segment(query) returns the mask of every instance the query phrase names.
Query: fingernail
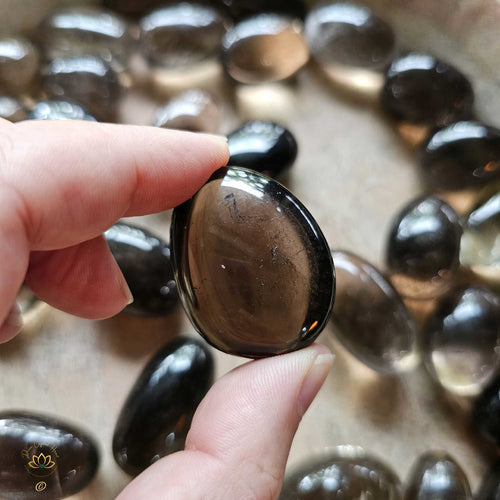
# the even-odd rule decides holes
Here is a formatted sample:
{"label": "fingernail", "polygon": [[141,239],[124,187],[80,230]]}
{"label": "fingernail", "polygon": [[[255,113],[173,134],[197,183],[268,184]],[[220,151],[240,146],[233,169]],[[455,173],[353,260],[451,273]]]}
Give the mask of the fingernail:
{"label": "fingernail", "polygon": [[129,287],[127,283],[123,277],[121,285],[121,289],[124,295],[126,296],[127,300],[127,305],[129,305],[134,302],[134,299]]}
{"label": "fingernail", "polygon": [[226,143],[228,142],[228,140],[227,136],[223,135],[215,134],[208,134],[206,133],[202,135],[204,135],[208,137],[211,137],[221,142]]}
{"label": "fingernail", "polygon": [[305,413],[319,391],[324,382],[327,377],[333,363],[335,356],[329,351],[327,347],[319,344],[316,347],[318,352],[311,365],[304,379],[298,399],[299,411],[301,416]]}
{"label": "fingernail", "polygon": [[1,327],[0,328],[0,342],[9,340],[17,334],[21,329],[23,324],[20,307],[16,302],[10,310]]}

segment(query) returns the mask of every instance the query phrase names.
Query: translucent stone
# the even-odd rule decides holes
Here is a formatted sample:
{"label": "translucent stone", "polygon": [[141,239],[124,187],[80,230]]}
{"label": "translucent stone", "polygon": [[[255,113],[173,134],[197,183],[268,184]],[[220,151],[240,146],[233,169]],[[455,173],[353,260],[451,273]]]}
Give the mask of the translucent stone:
{"label": "translucent stone", "polygon": [[155,10],[141,19],[140,24],[141,31],[140,40],[141,51],[152,64],[162,67],[179,67],[191,65],[216,58],[220,48],[221,40],[227,28],[227,21],[214,9],[196,4],[183,2],[175,5],[168,6]]}
{"label": "translucent stone", "polygon": [[483,391],[476,400],[474,406],[474,411],[473,415],[475,424],[484,436],[498,447],[500,447],[500,375],[497,375],[493,380]]}
{"label": "translucent stone", "polygon": [[214,363],[211,354],[203,344],[193,339],[180,337],[172,341],[158,351],[145,367],[133,387],[120,413],[113,436],[113,453],[118,465],[126,472],[135,476],[163,456],[183,449],[186,436],[189,430],[194,413],[213,382],[214,372]]}
{"label": "translucent stone", "polygon": [[385,84],[382,90],[381,101],[383,108],[391,117],[400,122],[431,127],[447,125],[470,116],[473,100],[473,90],[468,80],[455,68],[446,63],[426,54],[410,53],[394,61],[387,71]]}
{"label": "translucent stone", "polygon": [[158,109],[154,125],[158,127],[187,130],[195,132],[205,132],[214,133],[218,131],[221,119],[221,112],[217,104],[208,92],[198,89],[193,89],[182,93],[169,101],[166,105]]}
{"label": "translucent stone", "polygon": [[460,250],[460,260],[461,264],[470,267],[473,272],[493,282],[500,284],[500,193],[498,193],[471,212],[464,223],[464,232],[462,236]]}
{"label": "translucent stone", "polygon": [[305,207],[285,188],[277,182],[251,170],[232,167],[218,170],[191,200],[174,209],[171,231],[171,240],[175,275],[184,306],[196,328],[207,341],[222,351],[248,357],[261,357],[287,352],[307,346],[317,337],[327,322],[333,302],[335,277],[330,251],[322,232]]}
{"label": "translucent stone", "polygon": [[476,495],[475,500],[496,500],[500,499],[500,460],[498,460],[491,469],[485,476]]}
{"label": "translucent stone", "polygon": [[462,121],[439,130],[430,136],[420,151],[420,163],[423,174],[427,182],[432,186],[447,190],[456,190],[483,186],[490,182],[500,180],[500,130],[476,122]]}
{"label": "translucent stone", "polygon": [[392,283],[403,297],[415,299],[424,299],[433,298],[445,292],[452,284],[459,266],[459,256],[460,240],[462,232],[458,216],[454,210],[445,202],[434,196],[424,196],[408,204],[398,215],[393,222],[389,237],[387,249],[387,261]]}
{"label": "translucent stone", "polygon": [[471,490],[466,475],[454,459],[445,452],[430,451],[422,455],[414,465],[410,472],[408,485],[405,494],[405,500],[472,500]]}
{"label": "translucent stone", "polygon": [[80,56],[53,60],[43,71],[43,87],[49,98],[55,100],[67,100],[74,101],[90,111],[97,118],[102,121],[112,121],[115,116],[118,104],[123,90],[119,82],[116,72],[103,60],[94,56]]}
{"label": "translucent stone", "polygon": [[37,103],[28,116],[29,119],[40,120],[74,120],[97,121],[94,117],[88,114],[81,106],[65,101],[49,101],[45,102],[41,102]]}
{"label": "translucent stone", "polygon": [[33,44],[26,39],[21,37],[8,37],[6,38],[0,38],[0,91],[15,95],[19,94],[28,90],[38,73],[39,67],[39,58],[38,53]]}
{"label": "translucent stone", "polygon": [[489,289],[478,286],[469,286],[455,289],[442,297],[435,311],[428,320],[423,334],[424,358],[428,371],[446,390],[462,396],[476,396],[492,378],[500,366],[500,297]]}
{"label": "translucent stone", "polygon": [[297,156],[298,150],[296,139],[290,131],[281,125],[273,122],[265,121],[250,121],[228,135],[228,143],[230,154],[229,164],[251,169],[275,177],[292,166]]}
{"label": "translucent stone", "polygon": [[21,102],[17,99],[13,97],[4,95],[0,95],[0,118],[8,120],[12,122],[17,122],[26,119],[27,113],[24,107]]}
{"label": "translucent stone", "polygon": [[145,316],[161,316],[170,313],[177,305],[179,300],[170,257],[170,249],[165,242],[147,230],[130,224],[117,223],[104,234],[109,247],[122,272],[134,298],[134,302],[125,308],[125,312]]}
{"label": "translucent stone", "polygon": [[308,62],[309,56],[309,50],[306,42],[302,35],[302,24],[299,20],[276,14],[261,14],[245,20],[234,26],[224,37],[222,44],[222,60],[226,71],[231,78],[238,82],[245,83],[259,83],[279,81],[292,76]]}
{"label": "translucent stone", "polygon": [[279,500],[340,500],[355,499],[386,500],[402,500],[402,493],[399,478],[388,466],[374,457],[365,454],[361,448],[347,446],[337,447],[334,452],[324,458],[316,458],[303,465],[291,474],[287,475],[280,495]]}
{"label": "translucent stone", "polygon": [[99,56],[109,64],[117,71],[121,71],[126,67],[132,51],[133,41],[127,21],[113,12],[98,7],[86,6],[69,7],[65,6],[54,11],[44,19],[40,26],[40,34],[44,49],[44,56],[49,60],[60,58],[87,55]]}
{"label": "translucent stone", "polygon": [[35,305],[39,302],[38,298],[27,286],[23,285],[18,293],[16,298],[16,302],[19,307],[22,315],[26,314],[32,310]]}
{"label": "translucent stone", "polygon": [[366,93],[379,93],[383,84],[383,76],[382,72],[395,56],[395,36],[389,25],[379,18],[368,8],[358,4],[347,2],[335,2],[317,6],[311,10],[307,16],[305,26],[305,34],[312,56],[320,65],[332,82],[348,89],[352,89]]}
{"label": "translucent stone", "polygon": [[336,272],[336,297],[332,317],[336,336],[347,349],[363,362],[378,372],[388,373],[406,370],[414,367],[418,358],[416,354],[416,326],[398,293],[376,268],[354,254],[343,251],[332,251]]}
{"label": "translucent stone", "polygon": [[99,461],[98,449],[93,439],[80,429],[49,416],[17,411],[0,412],[0,497],[5,499],[44,500],[60,499],[75,494],[87,486],[96,474]]}

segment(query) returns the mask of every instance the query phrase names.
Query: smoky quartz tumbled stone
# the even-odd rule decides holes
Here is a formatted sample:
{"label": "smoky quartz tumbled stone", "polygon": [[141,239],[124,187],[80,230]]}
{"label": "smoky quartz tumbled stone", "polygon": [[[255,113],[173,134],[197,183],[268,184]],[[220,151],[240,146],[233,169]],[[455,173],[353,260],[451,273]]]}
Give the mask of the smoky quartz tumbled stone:
{"label": "smoky quartz tumbled stone", "polygon": [[194,413],[213,382],[214,372],[214,361],[207,347],[195,339],[185,338],[177,338],[158,351],[145,367],[133,387],[121,411],[115,428],[113,440],[113,451],[115,459],[122,469],[132,475],[136,475],[163,456],[183,449]]}
{"label": "smoky quartz tumbled stone", "polygon": [[205,339],[220,350],[233,354],[256,358],[292,351],[309,345],[319,334],[327,322],[333,302],[335,280],[331,254],[322,232],[305,207],[285,188],[275,181],[251,170],[231,167],[218,170],[191,200],[174,209],[171,231],[171,241],[176,279],[184,306],[196,328]]}
{"label": "smoky quartz tumbled stone", "polygon": [[123,90],[116,73],[104,60],[95,56],[89,55],[55,59],[44,68],[42,75],[43,87],[49,98],[55,100],[68,100],[73,101],[81,105],[97,118],[102,121],[114,120],[118,103]]}
{"label": "smoky quartz tumbled stone", "polygon": [[37,76],[39,68],[39,59],[38,52],[30,41],[21,37],[6,37],[0,39],[0,92],[5,92],[9,94],[16,95],[20,94],[28,90]]}
{"label": "smoky quartz tumbled stone", "polygon": [[336,336],[347,349],[363,362],[378,372],[389,373],[407,370],[415,366],[417,359],[416,339],[417,335],[416,325],[398,293],[377,269],[359,257],[351,253],[337,250],[332,252],[336,273],[336,297],[332,315]]}
{"label": "smoky quartz tumbled stone", "polygon": [[476,400],[474,406],[474,411],[473,415],[475,424],[485,437],[494,443],[498,447],[500,447],[500,375],[497,375],[483,391]]}
{"label": "smoky quartz tumbled stone", "polygon": [[435,311],[429,318],[423,332],[423,350],[425,364],[430,374],[446,389],[461,396],[473,396],[478,394],[497,372],[500,365],[500,296],[484,286],[470,286],[454,288],[441,298]]}
{"label": "smoky quartz tumbled stone", "polygon": [[278,500],[334,500],[357,499],[384,500],[402,500],[401,484],[398,477],[390,468],[376,458],[365,454],[362,449],[348,446],[339,447],[329,456],[312,460],[287,476]]}
{"label": "smoky quartz tumbled stone", "polygon": [[177,305],[179,300],[170,257],[170,250],[167,244],[148,230],[130,224],[118,223],[105,232],[105,237],[109,247],[121,270],[134,298],[134,302],[125,308],[125,312],[145,316],[161,316],[170,313]]}
{"label": "smoky quartz tumbled stone", "polygon": [[438,130],[429,137],[420,150],[420,162],[423,175],[426,181],[432,186],[446,190],[456,190],[483,186],[490,182],[500,180],[500,130],[477,122],[461,121]]}
{"label": "smoky quartz tumbled stone", "polygon": [[459,258],[460,240],[462,232],[458,215],[447,203],[434,196],[424,196],[410,203],[398,214],[393,222],[389,237],[387,248],[387,261],[392,283],[405,298],[422,299],[432,298],[443,293],[452,283],[459,265]]}
{"label": "smoky quartz tumbled stone", "polygon": [[410,472],[409,480],[405,494],[405,500],[472,500],[471,490],[466,475],[454,459],[445,452],[437,451],[429,451],[421,456],[414,465]]}
{"label": "smoky quartz tumbled stone", "polygon": [[8,120],[12,122],[16,122],[21,121],[27,118],[27,112],[22,103],[17,99],[13,97],[4,95],[0,95],[0,118]]}
{"label": "smoky quartz tumbled stone", "polygon": [[309,50],[306,42],[302,35],[302,23],[296,19],[273,13],[264,13],[243,20],[226,33],[222,42],[222,60],[227,74],[235,81],[248,84],[280,81],[289,78],[305,65],[309,58]]}
{"label": "smoky quartz tumbled stone", "polygon": [[242,126],[228,135],[228,145],[230,153],[229,164],[251,169],[272,176],[279,175],[293,164],[297,156],[298,148],[296,140],[292,133],[282,125],[268,121],[252,121],[246,123]]}
{"label": "smoky quartz tumbled stone", "polygon": [[8,500],[51,500],[60,499],[77,493],[89,484],[97,471],[99,460],[98,449],[93,439],[80,429],[49,416],[18,411],[0,412],[0,498]]}
{"label": "smoky quartz tumbled stone", "polygon": [[474,500],[496,500],[500,499],[500,460],[497,461],[483,479]]}
{"label": "smoky quartz tumbled stone", "polygon": [[36,120],[73,120],[96,121],[94,117],[90,115],[79,105],[65,101],[48,101],[44,102],[38,102],[29,114],[28,118]]}
{"label": "smoky quartz tumbled stone", "polygon": [[400,122],[432,126],[443,126],[470,116],[473,100],[473,90],[467,78],[454,67],[427,54],[411,53],[393,61],[387,72],[385,82],[381,95],[381,102],[384,109],[391,117]]}

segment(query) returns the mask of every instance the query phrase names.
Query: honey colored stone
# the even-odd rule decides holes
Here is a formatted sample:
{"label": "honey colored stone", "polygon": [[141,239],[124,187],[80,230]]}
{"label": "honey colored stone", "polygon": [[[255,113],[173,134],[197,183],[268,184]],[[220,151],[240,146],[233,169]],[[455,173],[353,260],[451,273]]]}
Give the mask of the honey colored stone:
{"label": "honey colored stone", "polygon": [[337,291],[332,317],[336,336],[347,349],[363,362],[378,372],[385,373],[397,372],[413,368],[417,362],[416,347],[417,330],[414,321],[396,290],[375,267],[354,254],[343,251],[332,251],[335,266]]}
{"label": "honey colored stone", "polygon": [[475,424],[484,436],[498,447],[500,447],[500,375],[497,375],[487,387],[482,392],[476,400],[474,406],[474,411],[473,415]]}
{"label": "honey colored stone", "polygon": [[251,17],[239,23],[225,35],[222,44],[222,60],[227,74],[234,80],[241,83],[259,83],[280,81],[292,76],[306,64],[309,58],[309,50],[306,42],[302,35],[302,24],[299,20],[278,14],[265,13]]}
{"label": "honey colored stone", "polygon": [[188,338],[177,338],[169,343],[156,353],[146,366],[134,385],[122,409],[115,428],[113,440],[113,453],[118,465],[126,472],[135,476],[163,456],[183,449],[186,436],[196,409],[213,382],[214,370],[214,362],[208,348],[196,340]]}
{"label": "honey colored stone", "polygon": [[335,452],[324,458],[314,459],[303,465],[291,474],[287,475],[280,495],[279,500],[335,500],[358,499],[383,500],[402,500],[402,495],[400,481],[394,472],[387,466],[376,458],[365,454],[362,449],[349,446],[337,447]]}
{"label": "honey colored stone", "polygon": [[127,21],[118,15],[108,10],[92,6],[64,6],[54,11],[42,21],[39,30],[44,49],[44,56],[49,60],[60,58],[88,55],[99,56],[118,71],[123,70],[126,66],[132,52],[133,41]]}
{"label": "honey colored stone", "polygon": [[392,283],[403,297],[415,299],[424,299],[436,297],[445,292],[453,282],[459,265],[459,251],[462,232],[458,216],[454,210],[445,202],[434,196],[424,196],[410,203],[402,209],[393,222],[389,237],[387,248],[387,261]]}
{"label": "honey colored stone", "polygon": [[430,374],[447,390],[462,396],[473,396],[479,394],[497,372],[500,365],[500,297],[488,288],[477,286],[468,286],[453,289],[441,298],[435,311],[428,320],[423,332],[423,347],[425,364]]}
{"label": "honey colored stone", "polygon": [[256,358],[287,352],[307,346],[317,337],[327,322],[333,302],[335,278],[330,251],[318,225],[303,205],[282,185],[256,172],[236,167],[219,169],[193,198],[174,210],[171,231],[171,241],[176,279],[184,306],[196,328],[205,339],[220,350],[233,354]]}
{"label": "honey colored stone", "polygon": [[27,118],[27,113],[24,107],[21,102],[17,99],[13,97],[4,95],[0,95],[0,118],[8,120],[12,122],[16,122],[24,120]]}
{"label": "honey colored stone", "polygon": [[90,115],[79,105],[65,101],[46,101],[37,103],[29,114],[28,118],[36,120],[73,120],[96,121],[94,117]]}
{"label": "honey colored stone", "polygon": [[221,119],[221,112],[217,104],[209,93],[200,89],[192,89],[182,93],[176,97],[172,99],[162,107],[158,109],[154,126],[200,132],[216,133],[218,131]]}
{"label": "honey colored stone", "polygon": [[170,257],[170,250],[167,244],[148,230],[130,224],[118,223],[105,232],[106,241],[122,272],[134,298],[134,302],[125,308],[125,312],[145,316],[161,316],[170,313],[178,304],[179,300]]}
{"label": "honey colored stone", "polygon": [[0,414],[0,498],[7,500],[52,500],[64,498],[75,494],[87,486],[95,476],[99,461],[98,449],[93,439],[80,429],[52,417],[20,411],[5,411]]}
{"label": "honey colored stone", "polygon": [[424,143],[420,152],[420,163],[423,174],[427,182],[434,187],[446,190],[456,190],[481,187],[491,182],[500,180],[500,130],[477,122],[465,121],[460,121],[437,131]]}
{"label": "honey colored stone", "polygon": [[101,121],[113,121],[120,98],[123,90],[116,73],[106,62],[97,56],[84,56],[72,57],[53,60],[43,71],[43,87],[49,98],[53,100],[69,100],[81,105]]}
{"label": "honey colored stone", "polygon": [[410,477],[404,498],[406,500],[472,500],[471,490],[466,475],[454,459],[445,452],[437,451],[431,451],[422,455],[414,465],[410,472]]}
{"label": "honey colored stone", "polygon": [[495,463],[491,469],[485,476],[476,495],[475,500],[498,500],[500,497],[500,460]]}
{"label": "honey colored stone", "polygon": [[272,176],[276,176],[291,167],[297,157],[298,149],[297,141],[291,132],[280,124],[268,121],[250,121],[228,135],[228,143],[230,154],[229,164],[251,169]]}
{"label": "honey colored stone", "polygon": [[381,102],[384,109],[391,117],[400,122],[431,126],[444,126],[470,116],[473,102],[473,90],[467,78],[454,67],[427,54],[410,53],[394,61],[387,71],[385,83],[381,95]]}
{"label": "honey colored stone", "polygon": [[193,3],[184,2],[157,9],[141,19],[140,24],[141,31],[140,40],[140,48],[145,57],[154,65],[167,68],[187,66],[203,62],[209,59],[215,59],[218,55],[222,38],[227,28],[227,21],[214,9]]}
{"label": "honey colored stone", "polygon": [[0,38],[0,92],[5,92],[13,95],[17,95],[27,91],[34,81],[39,69],[39,58],[37,50],[29,40],[21,37],[7,37],[5,38]]}

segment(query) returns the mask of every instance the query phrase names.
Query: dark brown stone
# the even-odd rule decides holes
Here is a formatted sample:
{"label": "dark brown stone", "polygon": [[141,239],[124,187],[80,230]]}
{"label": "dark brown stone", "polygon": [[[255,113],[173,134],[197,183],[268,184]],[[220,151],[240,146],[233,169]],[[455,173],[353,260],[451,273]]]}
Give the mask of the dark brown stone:
{"label": "dark brown stone", "polygon": [[474,406],[474,422],[478,428],[486,438],[492,442],[498,447],[500,447],[500,374],[493,379],[493,380],[483,391],[476,400]]}
{"label": "dark brown stone", "polygon": [[28,40],[22,37],[7,37],[5,38],[0,38],[0,92],[4,92],[12,95],[17,95],[27,91],[33,83],[38,74],[39,66],[39,59],[38,52],[32,43]]}

